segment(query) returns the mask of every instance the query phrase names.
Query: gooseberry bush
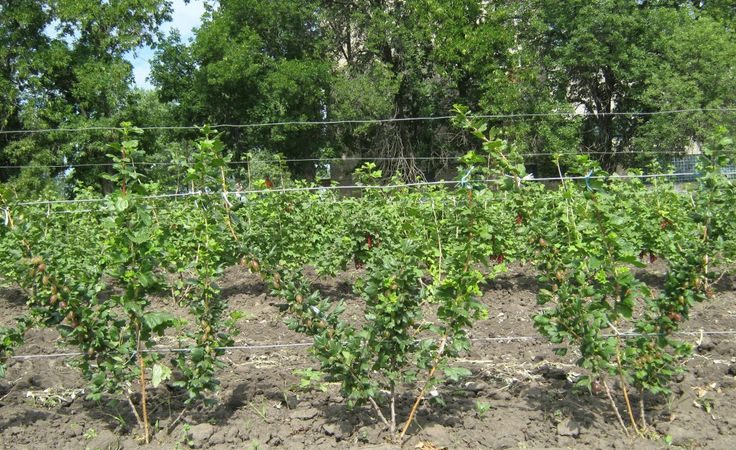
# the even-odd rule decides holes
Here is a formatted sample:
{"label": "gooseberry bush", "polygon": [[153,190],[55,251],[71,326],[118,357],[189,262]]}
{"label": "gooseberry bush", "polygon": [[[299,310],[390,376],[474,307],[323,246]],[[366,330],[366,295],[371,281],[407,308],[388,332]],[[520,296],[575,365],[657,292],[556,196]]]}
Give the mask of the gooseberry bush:
{"label": "gooseberry bush", "polygon": [[[623,430],[629,432],[611,391],[609,377],[618,380],[629,422],[637,434],[649,433],[644,403],[645,391],[655,395],[670,393],[668,386],[674,376],[683,370],[682,360],[690,354],[690,346],[674,337],[694,304],[713,297],[714,257],[729,258],[725,245],[732,237],[730,231],[714,226],[713,215],[721,217],[723,196],[732,192],[731,182],[721,172],[722,164],[700,164],[701,175],[694,192],[677,193],[673,184],[656,183],[651,189],[640,182],[623,182],[612,177],[583,157],[577,161],[577,174],[585,181],[580,183],[564,182],[556,193],[539,200],[538,212],[530,239],[536,248],[535,260],[540,273],[539,304],[549,307],[535,318],[535,326],[554,343],[568,342],[576,347],[580,355],[578,364],[590,374],[581,378],[578,384],[606,392]],[[659,257],[667,266],[663,289],[658,290],[646,283],[639,269],[644,267],[641,257],[652,263]],[[630,393],[633,389],[638,398],[638,421]],[[710,150],[705,152],[705,159],[712,161]],[[567,347],[559,347],[558,351],[563,354]]]}
{"label": "gooseberry bush", "polygon": [[[468,330],[474,321],[486,317],[485,307],[479,302],[480,284],[487,277],[475,265],[488,257],[476,251],[472,211],[459,204],[457,209],[444,207],[440,211],[437,204],[449,199],[441,191],[420,193],[396,192],[389,195],[396,197],[381,204],[395,211],[386,215],[396,219],[397,235],[381,232],[380,241],[368,239],[360,250],[362,274],[354,285],[355,294],[362,300],[362,321],[357,323],[345,317],[345,302],[324,298],[300,269],[278,271],[279,286],[274,292],[287,301],[290,315],[289,326],[314,338],[313,353],[319,361],[323,372],[341,383],[343,394],[351,405],[369,402],[392,433],[397,432],[397,400],[405,386],[420,382],[418,398],[437,383],[441,374],[457,380],[465,371],[448,366],[448,360],[469,348]],[[411,411],[400,434],[405,434],[416,408]],[[416,226],[428,220],[435,225],[429,230]],[[368,226],[358,227],[363,235]]]}
{"label": "gooseberry bush", "polygon": [[[450,361],[470,348],[469,330],[476,321],[487,317],[486,307],[478,301],[482,284],[505,268],[503,256],[519,254],[511,244],[516,238],[517,214],[513,208],[507,208],[512,197],[489,187],[487,178],[508,169],[507,144],[489,135],[481,151],[463,158],[465,176],[460,179],[462,191],[434,188],[409,191],[406,187],[388,185],[385,189],[366,189],[360,198],[341,201],[342,214],[326,216],[339,219],[330,223],[327,233],[312,233],[309,248],[299,254],[302,258],[272,240],[283,239],[280,232],[275,232],[254,260],[261,261],[258,268],[267,273],[275,293],[288,302],[290,328],[314,337],[313,351],[325,375],[341,383],[342,392],[350,405],[369,403],[393,435],[404,436],[425,393],[445,378],[456,381],[469,373],[466,369],[451,367]],[[362,301],[362,322],[347,319],[345,302],[323,297],[304,272],[304,263],[311,263],[318,273],[333,273],[338,263],[343,270],[351,258],[356,269],[364,271],[354,285],[354,292]],[[406,386],[417,386],[418,390],[400,432],[398,428],[397,402]],[[383,175],[368,163],[356,172],[357,181],[369,186]],[[290,202],[288,223],[311,223],[309,218],[291,214],[296,209]],[[329,243],[336,243],[351,256],[335,259]],[[517,186],[523,171],[523,164],[514,166],[518,173],[511,186]],[[275,231],[285,223],[276,219],[268,228]]]}
{"label": "gooseberry bush", "polygon": [[[4,358],[22,341],[22,333],[32,325],[53,326],[58,330],[65,344],[78,347],[81,355],[75,362],[90,383],[89,399],[102,400],[104,395],[123,394],[140,427],[143,440],[148,441],[151,433],[147,408],[148,385],[157,386],[172,377],[172,369],[178,372],[172,387],[184,389],[188,397],[187,403],[200,399],[217,388],[215,373],[223,347],[231,344],[235,315],[226,316],[226,303],[220,298],[216,280],[223,268],[235,262],[230,206],[226,197],[219,203],[208,202],[206,206],[191,199],[166,207],[155,208],[148,198],[156,193],[157,186],[136,171],[136,163],[143,155],[134,136],[139,130],[124,124],[124,141],[111,147],[114,173],[105,176],[120,189],[107,196],[97,211],[72,212],[63,219],[40,208],[27,208],[12,217],[3,234],[3,278],[16,282],[27,294],[30,314],[18,319],[18,327],[4,330],[1,340]],[[222,147],[205,128],[204,137],[197,144],[197,155],[188,170],[189,186],[203,190],[222,189],[226,165],[220,154]],[[157,340],[179,320],[160,301],[169,293],[190,312],[196,327],[185,336],[189,344],[168,364],[156,349]],[[133,396],[133,385],[138,384],[138,396]]]}
{"label": "gooseberry bush", "polygon": [[[138,422],[143,440],[151,438],[147,405],[153,388],[163,383],[186,394],[186,407],[208,400],[218,387],[217,374],[225,348],[233,344],[238,313],[230,312],[217,283],[224,270],[238,263],[261,276],[273,295],[283,300],[287,325],[311,338],[320,376],[338,382],[350,406],[368,405],[397,439],[404,438],[422,401],[445,380],[455,382],[470,371],[453,365],[453,359],[470,349],[472,326],[489,315],[481,300],[482,286],[515,262],[534,264],[539,275],[538,301],[545,309],[533,319],[537,329],[563,352],[574,347],[585,374],[577,383],[606,395],[624,430],[647,434],[644,394],[664,395],[691,347],[675,337],[696,303],[712,298],[717,277],[734,262],[734,184],[722,171],[731,162],[724,151],[733,145],[724,133],[705,148],[697,182],[683,189],[658,178],[618,179],[585,157],[557,161],[559,174],[573,176],[552,189],[530,178],[516,148],[465,108],[457,106],[454,124],[479,143],[460,159],[457,179],[450,184],[409,188],[367,162],[353,176],[364,188],[354,195],[280,175],[266,173],[243,191],[220,139],[206,126],[189,155],[177,162],[177,193],[147,177],[140,164],[146,156],[136,137],[141,131],[124,123],[121,143],[111,146],[112,171],[104,176],[115,190],[103,198],[81,187],[75,193],[77,203],[26,202],[0,189],[5,222],[0,229],[0,277],[24,290],[28,313],[0,330],[0,373],[31,326],[54,327],[65,345],[79,349],[74,361],[90,384],[89,397],[95,400],[124,398]],[[319,290],[319,280],[347,272],[355,279],[352,296],[331,299]],[[655,261],[667,268],[661,288],[642,272]],[[173,354],[160,352],[161,337],[174,334],[180,345]],[[267,172],[268,168],[247,166],[248,174]]]}

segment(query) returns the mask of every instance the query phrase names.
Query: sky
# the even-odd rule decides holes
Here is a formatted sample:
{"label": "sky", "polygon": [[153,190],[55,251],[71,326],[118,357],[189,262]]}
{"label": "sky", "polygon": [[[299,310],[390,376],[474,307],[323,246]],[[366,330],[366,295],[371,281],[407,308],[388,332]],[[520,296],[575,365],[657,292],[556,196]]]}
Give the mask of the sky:
{"label": "sky", "polygon": [[[202,14],[204,13],[204,5],[203,0],[192,0],[186,5],[183,0],[173,0],[173,5],[172,22],[162,25],[162,30],[166,35],[172,29],[178,29],[184,42],[186,42],[193,36],[192,29],[199,26]],[[142,88],[150,88],[153,86],[146,79],[150,72],[150,65],[149,61],[154,55],[152,48],[147,47],[138,50],[135,55],[131,55],[130,60],[133,65],[133,72],[136,86]]]}

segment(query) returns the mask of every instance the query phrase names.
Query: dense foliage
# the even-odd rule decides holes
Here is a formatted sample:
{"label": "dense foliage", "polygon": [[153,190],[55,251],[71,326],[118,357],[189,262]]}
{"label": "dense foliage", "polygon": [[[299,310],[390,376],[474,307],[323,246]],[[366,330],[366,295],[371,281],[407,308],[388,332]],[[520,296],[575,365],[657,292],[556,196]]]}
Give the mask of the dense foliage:
{"label": "dense foliage", "polygon": [[[734,183],[722,173],[735,149],[724,127],[733,125],[736,43],[731,2],[597,0],[591,1],[357,0],[223,0],[211,2],[191,42],[159,31],[172,12],[170,0],[52,1],[10,0],[0,5],[0,200],[5,223],[0,227],[0,278],[25,290],[29,313],[0,331],[0,372],[31,326],[54,327],[82,355],[74,360],[90,384],[91,399],[125,396],[148,440],[147,386],[168,382],[194,405],[216,389],[219,358],[233,341],[234,320],[216,282],[224,269],[239,262],[256,273],[286,302],[289,326],[313,338],[319,370],[304,373],[312,380],[325,376],[339,381],[350,405],[369,403],[392,431],[397,431],[396,402],[407,389],[417,388],[416,400],[400,434],[405,433],[422,397],[444,377],[454,381],[467,372],[450,363],[470,346],[469,329],[488,312],[478,300],[482,286],[514,261],[532,262],[540,274],[539,302],[547,308],[534,319],[538,330],[554,343],[577,347],[585,374],[579,384],[605,390],[617,414],[619,401],[609,381],[616,378],[629,420],[636,432],[648,428],[642,403],[636,420],[631,392],[643,403],[644,393],[663,394],[690,348],[673,337],[695,303],[713,298],[716,276],[734,259]],[[617,178],[619,165],[663,173],[658,154],[697,150],[696,181],[682,188],[662,178]],[[314,279],[353,269],[360,274],[353,293],[361,299],[361,321],[350,320],[341,299],[325,298]],[[330,171],[325,163],[346,154],[375,158],[351,172],[360,189],[353,196],[312,182]],[[144,44],[156,47],[151,91],[132,90],[129,56]],[[324,120],[393,119],[397,121],[248,127],[180,129],[199,123],[242,124]],[[665,285],[659,290],[641,276],[642,265],[657,258],[667,265]],[[523,114],[490,119],[491,127],[458,106],[456,121],[403,119],[445,116],[459,102],[485,114]],[[578,177],[547,187],[526,172],[529,166]],[[171,357],[156,350],[162,336],[176,332],[180,348]],[[405,180],[456,176],[456,182],[422,187],[402,185]],[[186,319],[172,315],[162,298],[186,310]],[[130,124],[164,128],[144,133]],[[286,164],[288,157],[311,160]]]}
{"label": "dense foliage", "polygon": [[[564,180],[560,187],[548,187],[528,177],[517,148],[459,106],[455,123],[480,140],[479,147],[461,158],[457,183],[441,186],[405,186],[397,176],[389,185],[377,185],[383,174],[369,163],[353,175],[364,187],[358,196],[340,196],[337,190],[296,182],[297,188],[284,188],[269,178],[254,182],[256,189],[238,190],[221,140],[206,126],[191,158],[183,162],[185,193],[161,195],[162,186],[139,173],[140,130],[123,123],[123,141],[110,147],[115,172],[106,177],[117,189],[103,198],[79,191],[80,202],[15,202],[3,192],[4,225],[0,237],[2,279],[24,289],[30,309],[14,326],[0,330],[0,363],[6,363],[30,326],[55,327],[66,345],[80,348],[76,363],[90,383],[90,398],[125,394],[146,439],[150,434],[146,409],[147,385],[165,382],[187,393],[188,403],[200,401],[217,388],[216,371],[225,347],[232,344],[236,312],[229,313],[216,282],[223,269],[239,262],[260,276],[287,305],[286,319],[290,327],[313,338],[312,350],[320,370],[304,372],[308,382],[325,376],[338,381],[349,404],[369,403],[391,431],[405,433],[422,398],[443,379],[455,380],[470,372],[452,365],[452,358],[470,349],[469,329],[489,313],[479,299],[484,285],[513,261],[531,262],[539,269],[539,302],[547,308],[533,320],[541,333],[555,343],[577,347],[585,374],[578,382],[592,389],[603,385],[616,412],[618,401],[607,380],[617,378],[630,421],[636,431],[647,430],[643,393],[664,394],[691,348],[674,337],[694,304],[712,298],[718,273],[730,267],[735,254],[734,183],[722,173],[734,144],[723,135],[707,146],[700,163],[698,181],[684,189],[666,181],[612,177],[585,156],[571,163],[568,174],[584,176]],[[344,299],[327,297],[314,286],[317,279],[357,268],[354,295],[361,299],[359,320],[345,313]],[[657,257],[667,264],[665,286],[658,290],[639,270]],[[410,386],[417,386],[416,402],[405,420],[396,416],[396,401]],[[179,347],[172,358],[159,351],[160,338],[175,331]],[[186,310],[185,318],[173,315],[161,298],[168,298]],[[641,419],[635,419],[630,390],[636,391]],[[132,396],[134,384],[141,394]]]}
{"label": "dense foliage", "polygon": [[[546,154],[526,162],[537,164],[537,170],[555,169],[549,153],[588,153],[610,172],[618,164],[644,164],[659,152],[678,152],[701,147],[718,126],[733,124],[734,112],[717,110],[734,106],[734,8],[726,2],[604,0],[556,2],[532,0],[517,1],[445,0],[362,1],[280,0],[273,1],[231,0],[209,2],[201,25],[188,43],[175,32],[161,37],[160,26],[170,17],[170,0],[90,2],[71,0],[33,2],[20,0],[3,3],[0,16],[0,131],[118,125],[123,119],[141,126],[189,126],[204,123],[248,124],[274,122],[445,116],[456,102],[487,114],[537,114],[530,117],[503,117],[492,121],[521,151]],[[469,137],[442,120],[314,126],[300,125],[227,129],[222,137],[234,162],[247,159],[249,154],[282,154],[288,157],[332,158],[347,154],[392,158],[377,161],[387,178],[399,170],[405,178],[446,176],[460,145],[476,145]],[[107,193],[113,188],[97,176],[110,166],[84,166],[69,170],[70,164],[109,163],[104,147],[115,140],[114,132],[91,131],[74,133],[0,134],[0,163],[32,167],[2,169],[2,179],[16,178],[25,193],[50,189],[70,196],[77,181]],[[187,158],[185,142],[197,137],[193,133],[160,130],[145,137],[148,162]],[[131,65],[124,59],[144,44],[155,46],[150,93],[131,89]],[[293,163],[290,168],[300,176],[314,177],[314,164]],[[702,109],[695,112],[648,116],[654,111]],[[645,115],[621,114],[636,111]]]}

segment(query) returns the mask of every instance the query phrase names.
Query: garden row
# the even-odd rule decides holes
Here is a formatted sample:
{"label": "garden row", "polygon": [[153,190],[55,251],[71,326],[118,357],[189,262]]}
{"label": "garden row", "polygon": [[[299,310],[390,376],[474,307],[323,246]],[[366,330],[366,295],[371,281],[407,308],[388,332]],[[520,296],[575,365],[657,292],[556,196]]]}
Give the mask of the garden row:
{"label": "garden row", "polygon": [[[451,360],[470,348],[469,328],[489,315],[478,299],[482,286],[514,261],[531,262],[540,271],[538,301],[547,308],[533,320],[537,329],[552,342],[577,348],[585,375],[578,383],[606,393],[624,431],[647,432],[642,393],[664,394],[691,348],[673,338],[694,304],[711,298],[715,281],[736,255],[735,186],[719,169],[730,162],[722,154],[731,141],[723,138],[704,151],[698,182],[683,188],[657,178],[628,179],[611,177],[583,156],[558,162],[567,174],[581,175],[552,188],[527,179],[522,159],[504,142],[461,109],[456,122],[483,141],[482,150],[463,156],[457,185],[413,187],[396,184],[377,187],[383,175],[368,163],[353,175],[364,188],[359,196],[339,196],[336,190],[314,188],[302,182],[285,191],[265,180],[246,193],[234,194],[223,145],[206,128],[186,174],[191,195],[155,197],[164,189],[136,172],[135,162],[144,156],[130,126],[112,156],[116,170],[108,177],[119,188],[100,202],[81,190],[72,204],[5,204],[5,226],[0,227],[0,277],[24,289],[29,311],[14,327],[0,329],[0,363],[8,360],[30,326],[56,327],[67,346],[80,348],[76,364],[90,384],[90,397],[99,399],[103,394],[126,395],[146,439],[150,437],[147,409],[147,387],[168,381],[188,394],[189,403],[201,402],[218,387],[217,372],[224,347],[233,344],[235,315],[229,315],[216,281],[225,268],[240,263],[257,273],[288,306],[289,327],[313,338],[312,352],[321,369],[308,374],[340,381],[345,400],[351,404],[369,403],[394,435],[403,437],[424,394],[443,379],[458,379],[468,371],[451,367]],[[364,269],[353,290],[363,301],[364,319],[357,322],[345,317],[341,300],[322,296],[307,273],[330,277],[351,267]],[[172,328],[181,329],[181,320],[159,306],[161,296],[170,296],[194,318],[181,340],[184,350],[169,359],[156,352],[156,338]],[[655,290],[637,270],[658,257],[668,265],[664,288]],[[410,388],[417,396],[409,417],[396,417],[396,398]],[[621,391],[622,414],[612,379]],[[130,388],[137,384],[141,395],[132,397]],[[642,404],[631,405],[631,390]]]}

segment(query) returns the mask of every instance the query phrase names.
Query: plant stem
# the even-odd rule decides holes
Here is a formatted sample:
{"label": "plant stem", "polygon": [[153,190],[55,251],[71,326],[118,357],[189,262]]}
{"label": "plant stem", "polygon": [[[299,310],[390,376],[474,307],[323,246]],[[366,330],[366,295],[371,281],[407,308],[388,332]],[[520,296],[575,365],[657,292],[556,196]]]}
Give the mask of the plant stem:
{"label": "plant stem", "polygon": [[442,340],[438,349],[434,365],[431,368],[427,378],[427,382],[423,386],[416,398],[406,422],[399,437],[400,442],[403,439],[415,416],[419,404],[423,398],[426,387],[427,387],[432,379],[437,368],[441,360],[448,337],[445,335]]}
{"label": "plant stem", "polygon": [[247,172],[248,184],[247,189],[250,190],[252,185],[251,178],[251,168],[252,158],[250,153],[248,153],[246,157],[247,157],[247,162],[246,166],[247,168]]}
{"label": "plant stem", "polygon": [[0,396],[0,401],[4,400],[7,397],[11,394],[16,387],[17,386],[17,382],[21,380],[23,378],[22,377],[17,379],[11,383],[11,387],[6,394],[1,397]]}
{"label": "plant stem", "polygon": [[616,356],[618,368],[618,372],[620,379],[622,392],[624,397],[627,409],[628,414],[635,431],[639,436],[643,436],[636,422],[633,411],[628,394],[623,368],[620,356],[620,341],[618,341],[616,349]]}
{"label": "plant stem", "polygon": [[136,419],[139,428],[142,429],[144,428],[143,423],[136,407],[131,398],[129,394],[126,394],[126,398],[133,413]]}
{"label": "plant stem", "polygon": [[390,404],[391,412],[391,420],[390,431],[392,436],[395,434],[396,430],[396,423],[395,400],[396,396],[395,392],[395,388],[396,387],[392,386],[391,393],[391,406]]}
{"label": "plant stem", "polygon": [[373,398],[369,397],[368,399],[374,408],[382,422],[383,422],[390,430],[391,426],[383,414],[380,408]]}
{"label": "plant stem", "polygon": [[140,371],[140,384],[143,427],[145,443],[149,445],[149,426],[147,406],[146,384],[145,369],[145,364],[143,356],[141,352],[140,325],[138,325],[137,350],[137,354]]}
{"label": "plant stem", "polygon": [[432,210],[437,234],[438,254],[438,274],[437,278],[441,280],[442,278],[442,266],[443,254],[441,238],[440,229],[437,215],[435,207],[434,198],[432,201]]}
{"label": "plant stem", "polygon": [[231,235],[236,242],[240,242],[239,241],[238,237],[233,227],[232,222],[231,214],[230,203],[227,198],[227,194],[226,193],[228,189],[225,174],[224,168],[220,167],[221,182],[223,191],[223,205],[226,211],[225,218],[228,229]]}
{"label": "plant stem", "polygon": [[11,230],[15,228],[13,220],[11,211],[9,207],[5,207],[5,216],[8,226]]}
{"label": "plant stem", "polygon": [[254,406],[252,402],[250,403],[249,404],[250,408],[259,416],[260,416],[265,423],[270,423],[267,416],[265,408],[265,403],[264,405],[264,409],[259,410],[259,409]]}
{"label": "plant stem", "polygon": [[[127,188],[127,178],[125,174],[123,173],[121,186],[121,190],[122,194],[126,194]],[[121,173],[125,168],[125,161],[126,155],[125,148],[123,145],[121,148],[122,157],[121,161],[122,167]]]}
{"label": "plant stem", "polygon": [[616,336],[616,360],[618,372],[620,379],[621,386],[625,401],[629,418],[636,432],[639,436],[643,437],[634,417],[633,409],[631,405],[626,384],[620,350],[621,348],[621,335],[619,331],[612,322],[608,321],[608,325],[613,329]]}
{"label": "plant stem", "polygon": [[642,428],[645,432],[648,428],[645,411],[644,394],[644,390],[642,387],[639,391],[640,396],[639,397],[639,401],[640,417]]}
{"label": "plant stem", "polygon": [[611,404],[612,409],[614,412],[618,420],[620,425],[628,437],[630,437],[630,433],[623,420],[621,416],[618,408],[612,395],[609,387],[605,379],[603,378],[602,383],[606,392],[606,394]]}
{"label": "plant stem", "polygon": [[171,434],[176,425],[181,419],[186,412],[188,408],[184,408],[179,414],[176,418],[167,428],[167,434]]}

